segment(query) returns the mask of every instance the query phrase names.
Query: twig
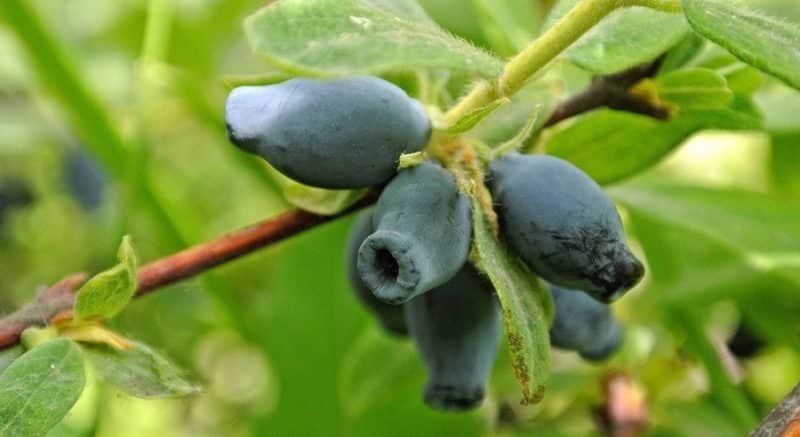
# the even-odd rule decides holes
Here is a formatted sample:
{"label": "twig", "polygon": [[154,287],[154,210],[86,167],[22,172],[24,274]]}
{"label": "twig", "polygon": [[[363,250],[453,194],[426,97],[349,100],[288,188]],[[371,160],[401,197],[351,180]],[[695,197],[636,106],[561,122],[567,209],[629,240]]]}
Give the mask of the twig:
{"label": "twig", "polygon": [[[295,209],[207,242],[189,248],[141,267],[138,272],[139,286],[136,293],[137,297],[198,274],[219,265],[253,252],[259,249],[287,238],[365,207],[375,202],[377,194],[372,192],[351,207],[335,215],[325,216]],[[0,349],[18,344],[21,333],[28,327],[45,325],[55,318],[65,318],[65,312],[71,310],[74,299],[74,291],[87,279],[85,274],[75,274],[68,277],[42,292],[35,300],[14,313],[0,320]]]}
{"label": "twig", "polygon": [[629,89],[642,79],[653,76],[657,71],[661,61],[660,59],[653,62],[634,67],[616,74],[595,77],[586,89],[572,96],[560,103],[545,123],[544,127],[552,126],[564,120],[600,107],[606,107],[640,114],[663,120],[669,117],[668,109],[645,99],[630,93]]}
{"label": "twig", "polygon": [[791,437],[800,435],[800,384],[798,384],[769,414],[756,428],[750,435],[752,437]]}

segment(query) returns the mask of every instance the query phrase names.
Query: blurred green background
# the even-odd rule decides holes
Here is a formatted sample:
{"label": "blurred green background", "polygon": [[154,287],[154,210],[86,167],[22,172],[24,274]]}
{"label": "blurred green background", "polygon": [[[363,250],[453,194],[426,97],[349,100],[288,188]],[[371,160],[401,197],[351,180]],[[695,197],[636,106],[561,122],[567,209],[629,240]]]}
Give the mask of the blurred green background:
{"label": "blurred green background", "polygon": [[[519,396],[505,352],[497,362],[489,398],[480,410],[466,415],[433,413],[421,403],[422,368],[408,343],[383,336],[349,291],[343,267],[343,244],[351,218],[339,220],[133,303],[114,323],[123,334],[148,342],[183,366],[206,389],[202,395],[182,400],[146,401],[129,398],[94,380],[74,410],[51,436],[267,435],[271,436],[591,435],[598,433],[597,416],[602,411],[604,379],[616,373],[629,375],[647,400],[652,435],[742,435],[800,379],[800,298],[795,281],[758,269],[757,252],[743,254],[701,232],[667,226],[655,215],[623,210],[631,239],[649,265],[649,277],[613,308],[630,330],[622,353],[604,365],[589,365],[570,353],[555,352],[550,385],[542,405],[518,407]],[[251,54],[242,31],[241,20],[266,2],[241,0],[117,0],[34,0],[19,9],[6,5],[0,32],[0,179],[15,178],[31,184],[35,202],[4,217],[0,226],[0,313],[7,313],[32,297],[38,285],[51,283],[74,271],[96,272],[111,265],[121,236],[130,234],[143,262],[289,209],[261,163],[237,151],[227,141],[221,112],[226,93],[222,76],[272,71]],[[610,189],[625,198],[626,186],[639,180],[658,180],[723,190],[731,204],[744,208],[766,195],[800,221],[800,94],[768,79],[754,96],[767,126],[766,132],[704,132],[694,136],[657,166]],[[501,35],[487,13],[488,1],[424,0],[423,5],[441,26],[505,57],[537,31],[553,2],[505,1],[533,4],[518,35]],[[78,148],[95,157],[109,176],[101,207],[86,209],[71,196],[62,169],[64,155]],[[739,361],[724,346],[741,321],[767,344],[753,357]],[[800,20],[800,12],[794,0],[751,2],[783,17]],[[573,67],[565,89],[578,89],[590,76]],[[728,228],[745,233],[754,231],[736,220]],[[786,234],[787,241],[800,241],[800,234]]]}

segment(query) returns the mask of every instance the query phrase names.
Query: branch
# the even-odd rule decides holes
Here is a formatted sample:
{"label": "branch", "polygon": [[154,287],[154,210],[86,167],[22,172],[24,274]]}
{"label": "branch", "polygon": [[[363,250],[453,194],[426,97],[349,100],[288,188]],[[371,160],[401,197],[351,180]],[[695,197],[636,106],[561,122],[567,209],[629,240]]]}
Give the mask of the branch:
{"label": "branch", "polygon": [[769,414],[757,427],[750,435],[752,437],[795,436],[800,434],[800,384],[798,384]]}
{"label": "branch", "polygon": [[[138,271],[139,286],[135,297],[143,295],[187,278],[191,277],[322,224],[331,221],[374,203],[377,199],[378,191],[373,191],[348,209],[332,216],[324,216],[297,209],[282,214],[207,242],[189,248],[143,266]],[[657,70],[657,61],[613,75],[596,77],[587,89],[569,98],[560,104],[544,125],[551,126],[563,120],[602,106],[634,111],[660,118],[665,116],[652,107],[639,111],[635,108],[645,108],[647,103],[627,92],[628,88],[643,78],[650,76]],[[22,331],[29,327],[46,325],[53,320],[59,320],[71,317],[71,309],[74,302],[74,292],[88,277],[82,273],[69,276],[40,293],[36,299],[18,311],[0,320],[0,350],[18,344]]]}
{"label": "branch", "polygon": [[[193,276],[277,242],[370,205],[376,201],[378,193],[372,192],[353,205],[336,215],[324,216],[297,209],[292,210],[210,241],[194,246],[143,266],[138,271],[138,288],[135,296],[139,297],[163,287]],[[70,317],[70,312],[74,302],[74,291],[87,280],[87,275],[81,273],[71,275],[39,293],[36,299],[16,312],[0,320],[0,350],[18,344],[22,332],[29,327],[46,325],[52,320]]]}
{"label": "branch", "polygon": [[614,74],[595,77],[586,89],[562,102],[558,106],[545,123],[544,127],[552,126],[564,120],[600,107],[606,107],[640,114],[663,120],[669,117],[668,109],[644,98],[630,93],[630,88],[641,80],[654,75],[657,71],[661,62],[660,58],[654,61]]}

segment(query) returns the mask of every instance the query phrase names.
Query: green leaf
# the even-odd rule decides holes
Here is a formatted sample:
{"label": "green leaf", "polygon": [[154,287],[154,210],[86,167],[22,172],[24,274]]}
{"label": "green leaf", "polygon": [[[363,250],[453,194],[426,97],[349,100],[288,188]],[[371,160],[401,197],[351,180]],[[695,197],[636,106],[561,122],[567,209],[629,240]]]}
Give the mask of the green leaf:
{"label": "green leaf", "polygon": [[741,60],[777,77],[793,87],[800,89],[800,26],[778,19],[761,14],[736,1],[726,0],[683,0],[683,9],[687,19],[696,32],[727,49]]}
{"label": "green leaf", "polygon": [[540,6],[534,2],[523,0],[472,0],[472,4],[476,10],[482,30],[491,45],[493,51],[505,56],[512,56],[526,47],[535,37],[536,24],[541,21],[540,12]]}
{"label": "green leaf", "polygon": [[[585,69],[600,74],[615,73],[640,64],[651,61],[659,55],[682,40],[687,33],[688,27],[685,20],[681,15],[657,11],[641,7],[629,7],[613,12],[560,55]],[[550,13],[544,27],[546,29],[552,26],[556,21],[564,16],[577,4],[579,0],[560,0]]]}
{"label": "green leaf", "polygon": [[256,53],[283,70],[295,73],[311,75],[336,75],[369,74],[430,68],[464,71],[489,78],[499,74],[503,65],[501,61],[461,40],[454,37],[436,25],[415,2],[408,0],[284,0],[267,6],[246,19],[245,28],[251,46]]}
{"label": "green leaf", "polygon": [[653,80],[660,99],[681,108],[712,108],[728,106],[733,100],[733,93],[729,87],[725,78],[714,70],[699,68],[688,68],[669,72]]}
{"label": "green leaf", "polygon": [[85,354],[101,377],[105,379],[123,392],[136,397],[149,399],[179,397],[198,393],[200,389],[196,386],[186,381],[178,368],[164,357],[143,344],[134,342],[134,347],[126,351],[120,351],[105,345],[82,345]]}
{"label": "green leaf", "polygon": [[234,88],[241,86],[249,86],[268,85],[282,82],[291,79],[293,75],[282,72],[271,72],[262,74],[236,75],[225,75],[220,78],[221,83],[226,90],[231,90]]}
{"label": "green leaf", "polygon": [[84,363],[78,346],[68,339],[57,339],[30,350],[12,363],[0,376],[0,435],[20,437],[44,435],[61,421],[78,399],[83,390],[85,383]]}
{"label": "green leaf", "polygon": [[391,399],[395,394],[411,384],[420,373],[419,360],[411,342],[399,340],[388,335],[372,324],[359,336],[346,355],[342,364],[338,387],[340,402],[346,414],[351,417],[358,417],[371,408]]}
{"label": "green leaf", "polygon": [[549,325],[553,314],[553,304],[549,294],[541,285],[538,278],[530,272],[520,259],[510,254],[500,241],[492,234],[479,202],[473,199],[473,218],[474,242],[480,265],[488,276],[498,295],[503,310],[505,330],[513,369],[522,390],[523,403],[529,404],[539,402],[544,394],[550,363]]}
{"label": "green leaf", "polygon": [[756,129],[760,127],[760,121],[749,114],[729,108],[711,109],[690,109],[664,123],[642,115],[605,109],[591,112],[565,127],[558,127],[555,132],[544,140],[546,152],[572,162],[593,177],[598,183],[607,184],[632,176],[656,164],[692,134],[703,129],[727,129],[731,130]]}
{"label": "green leaf", "polygon": [[283,196],[288,203],[301,209],[318,214],[325,215],[333,215],[342,211],[356,202],[366,193],[366,190],[332,190],[309,186],[296,181],[284,175],[279,171],[265,162],[264,166],[274,180],[281,188]]}
{"label": "green leaf", "polygon": [[773,177],[776,187],[783,192],[796,195],[800,195],[800,160],[798,156],[798,151],[800,151],[800,130],[792,132],[780,133],[771,133],[771,166]]}
{"label": "green leaf", "polygon": [[690,308],[673,311],[674,330],[682,330],[686,333],[685,338],[688,349],[703,363],[710,382],[710,394],[727,412],[740,428],[738,434],[747,433],[759,420],[751,402],[735,384],[722,364],[722,358],[710,340],[703,323],[706,314],[696,308]]}
{"label": "green leaf", "polygon": [[439,129],[451,134],[462,133],[471,129],[495,110],[510,101],[510,99],[504,97],[493,101],[486,105],[475,109],[469,112],[449,126],[445,126]]}
{"label": "green leaf", "polygon": [[726,247],[751,269],[800,284],[800,254],[796,251],[800,244],[800,222],[796,219],[800,214],[800,204],[790,197],[752,193],[735,190],[717,190],[694,187],[688,187],[650,182],[640,182],[636,184],[631,183],[615,187],[609,190],[613,197],[634,213],[665,226],[693,232]]}
{"label": "green leaf", "polygon": [[534,132],[541,128],[554,109],[560,96],[563,92],[563,85],[560,80],[544,79],[532,81],[512,97],[510,102],[498,108],[481,121],[470,131],[470,135],[493,147],[511,140],[528,125],[532,118],[536,120],[532,128]]}
{"label": "green leaf", "polygon": [[18,345],[13,347],[0,350],[0,374],[18,358],[22,355],[24,351],[22,346]]}
{"label": "green leaf", "polygon": [[87,281],[79,290],[76,297],[75,311],[75,319],[78,320],[111,318],[125,308],[134,295],[137,288],[137,257],[131,244],[129,236],[125,236],[118,250],[118,264],[114,267],[98,274]]}

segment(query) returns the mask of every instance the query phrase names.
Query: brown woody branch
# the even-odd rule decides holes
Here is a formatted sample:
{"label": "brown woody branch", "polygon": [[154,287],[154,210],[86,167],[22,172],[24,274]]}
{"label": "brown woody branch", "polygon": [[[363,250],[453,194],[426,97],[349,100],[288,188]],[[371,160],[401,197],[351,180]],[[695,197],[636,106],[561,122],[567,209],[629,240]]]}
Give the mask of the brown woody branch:
{"label": "brown woody branch", "polygon": [[[336,215],[324,216],[297,209],[289,211],[274,217],[207,242],[202,243],[140,267],[138,274],[138,288],[136,292],[137,297],[198,274],[219,265],[235,259],[324,223],[328,222],[374,203],[377,193],[371,192],[356,204]],[[46,325],[54,318],[65,318],[65,312],[70,311],[74,302],[74,292],[87,278],[86,274],[80,273],[68,277],[39,293],[36,299],[16,312],[0,320],[0,349],[12,346],[19,342],[21,333],[28,327]]]}
{"label": "brown woody branch", "polygon": [[750,435],[753,437],[790,437],[800,435],[800,384],[798,384],[768,415],[757,427]]}
{"label": "brown woody branch", "polygon": [[545,123],[545,127],[551,126],[571,117],[602,107],[636,113],[662,120],[667,119],[670,114],[668,109],[656,103],[630,92],[630,88],[641,80],[654,75],[660,66],[660,59],[653,62],[634,67],[619,73],[595,77],[587,88],[560,103]]}
{"label": "brown woody branch", "polygon": [[[213,240],[189,248],[141,267],[138,273],[139,287],[136,293],[137,297],[198,274],[319,225],[333,220],[374,203],[378,194],[373,192],[340,214],[325,216],[295,209]],[[586,90],[562,102],[544,125],[551,126],[565,119],[602,106],[642,113],[659,118],[666,116],[644,101],[629,94],[628,89],[638,81],[653,74],[657,68],[657,61],[613,75],[597,77]],[[39,294],[35,300],[16,312],[0,320],[0,349],[18,344],[22,331],[29,327],[47,325],[51,320],[68,317],[74,301],[74,291],[85,281],[86,275],[81,273],[69,276]]]}

